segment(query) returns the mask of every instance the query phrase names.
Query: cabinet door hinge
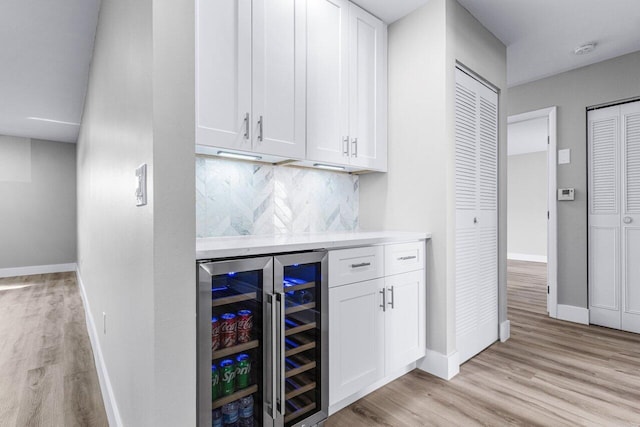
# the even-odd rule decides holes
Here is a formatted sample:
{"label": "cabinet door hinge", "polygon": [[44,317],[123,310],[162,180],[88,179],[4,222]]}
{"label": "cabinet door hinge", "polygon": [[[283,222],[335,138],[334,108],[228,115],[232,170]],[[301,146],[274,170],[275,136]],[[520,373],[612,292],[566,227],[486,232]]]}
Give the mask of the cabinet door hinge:
{"label": "cabinet door hinge", "polygon": [[547,286],[547,294],[551,293],[550,292],[550,288],[551,287]]}
{"label": "cabinet door hinge", "polygon": [[550,218],[550,213],[548,210],[547,213],[548,221]]}

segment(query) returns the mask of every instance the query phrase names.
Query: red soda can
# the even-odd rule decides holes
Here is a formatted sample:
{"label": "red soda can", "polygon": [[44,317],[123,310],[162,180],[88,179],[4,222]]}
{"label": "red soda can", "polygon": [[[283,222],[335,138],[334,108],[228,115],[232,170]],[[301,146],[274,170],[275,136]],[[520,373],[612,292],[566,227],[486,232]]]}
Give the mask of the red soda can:
{"label": "red soda can", "polygon": [[212,352],[213,352],[219,349],[220,347],[220,322],[217,317],[213,317],[211,323],[211,330],[212,348],[211,346]]}
{"label": "red soda can", "polygon": [[237,340],[237,326],[236,315],[232,313],[226,313],[221,316],[220,332],[221,330],[221,347],[223,348],[230,347],[235,345]]}
{"label": "red soda can", "polygon": [[245,343],[251,341],[252,321],[252,312],[249,310],[242,310],[237,312],[237,343]]}

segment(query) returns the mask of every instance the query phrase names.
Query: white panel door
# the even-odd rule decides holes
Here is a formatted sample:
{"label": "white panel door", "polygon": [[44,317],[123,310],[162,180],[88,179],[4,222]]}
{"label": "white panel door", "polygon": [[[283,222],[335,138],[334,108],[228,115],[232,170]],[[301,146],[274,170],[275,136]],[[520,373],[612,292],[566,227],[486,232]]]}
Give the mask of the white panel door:
{"label": "white panel door", "polygon": [[456,206],[455,260],[456,306],[456,342],[461,364],[496,341],[498,336],[497,222],[497,157],[498,113],[497,94],[489,88],[460,70],[456,68],[455,137],[455,184]]}
{"label": "white panel door", "polygon": [[252,147],[255,152],[297,159],[303,159],[305,155],[305,90],[307,0],[281,1],[253,0],[253,74]]}
{"label": "white panel door", "polygon": [[589,174],[589,229],[589,311],[590,323],[613,328],[621,328],[620,305],[620,223],[619,157],[620,125],[619,120],[620,108],[616,106],[588,112],[588,152],[590,169]]}
{"label": "white panel door", "polygon": [[349,110],[350,164],[367,169],[386,170],[387,148],[386,141],[387,137],[386,118],[387,111],[386,70],[387,34],[386,25],[380,20],[354,4],[349,5]]}
{"label": "white panel door", "polygon": [[384,338],[385,319],[383,308],[384,278],[331,288],[329,290],[329,368],[330,406],[378,381],[384,377],[385,361],[385,345]]}
{"label": "white panel door", "polygon": [[348,24],[349,2],[345,0],[308,0],[307,9],[307,78],[306,82],[307,98],[307,158],[311,160],[337,164],[349,164],[348,115]]}
{"label": "white panel door", "polygon": [[251,104],[251,0],[229,0],[222,2],[203,0],[197,0],[196,5],[196,53],[196,144],[245,150],[251,150],[250,118]]}
{"label": "white panel door", "polygon": [[622,245],[622,263],[621,280],[622,296],[621,305],[622,311],[621,326],[623,330],[640,333],[640,102],[621,105],[622,143],[622,219],[621,223]]}
{"label": "white panel door", "polygon": [[424,308],[426,304],[425,273],[424,269],[386,277],[385,282],[387,294],[387,303],[385,315],[385,335],[386,341],[385,350],[386,376],[425,356],[426,351],[426,314]]}

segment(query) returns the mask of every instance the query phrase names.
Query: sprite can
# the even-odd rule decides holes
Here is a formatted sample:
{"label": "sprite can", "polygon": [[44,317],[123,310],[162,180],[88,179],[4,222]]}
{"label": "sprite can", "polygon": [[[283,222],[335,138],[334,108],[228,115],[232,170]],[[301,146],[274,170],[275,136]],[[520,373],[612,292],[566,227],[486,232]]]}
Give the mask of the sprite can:
{"label": "sprite can", "polygon": [[235,389],[235,384],[236,370],[234,362],[232,359],[224,359],[220,364],[220,369],[221,395],[226,396],[234,393]]}
{"label": "sprite can", "polygon": [[236,382],[238,389],[242,389],[248,387],[250,383],[251,362],[249,356],[246,354],[239,354],[236,359]]}
{"label": "sprite can", "polygon": [[220,381],[220,377],[218,369],[215,364],[212,367],[211,382],[212,380],[212,400],[216,400],[219,396]]}

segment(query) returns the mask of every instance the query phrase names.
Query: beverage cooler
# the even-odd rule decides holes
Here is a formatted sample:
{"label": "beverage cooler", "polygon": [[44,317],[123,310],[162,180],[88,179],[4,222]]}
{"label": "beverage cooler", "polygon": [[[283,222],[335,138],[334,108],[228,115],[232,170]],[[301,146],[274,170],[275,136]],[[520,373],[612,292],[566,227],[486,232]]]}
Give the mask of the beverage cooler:
{"label": "beverage cooler", "polygon": [[323,422],[328,414],[328,381],[327,252],[304,252],[275,256],[198,262],[198,322],[198,426],[312,426]]}

